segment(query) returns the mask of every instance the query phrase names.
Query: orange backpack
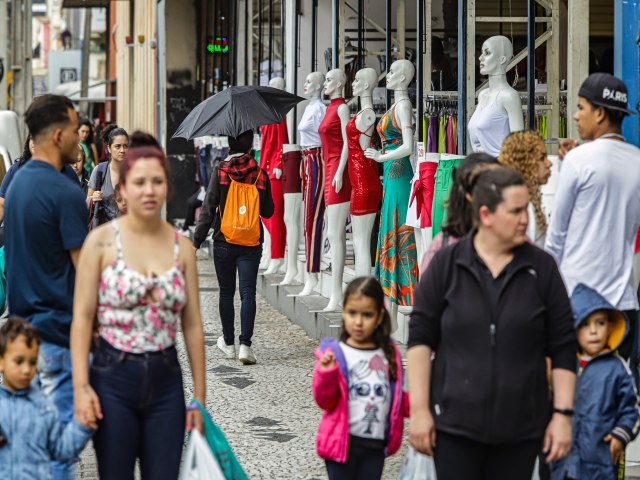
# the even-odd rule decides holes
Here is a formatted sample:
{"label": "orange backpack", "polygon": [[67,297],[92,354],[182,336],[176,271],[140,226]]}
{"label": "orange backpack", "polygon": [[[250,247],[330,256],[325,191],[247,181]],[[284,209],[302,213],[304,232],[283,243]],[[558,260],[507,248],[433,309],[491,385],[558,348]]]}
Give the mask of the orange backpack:
{"label": "orange backpack", "polygon": [[258,189],[256,185],[261,173],[259,171],[255,184],[248,184],[237,182],[230,178],[231,181],[221,222],[221,231],[226,239],[227,243],[245,246],[258,246],[260,243],[260,202]]}

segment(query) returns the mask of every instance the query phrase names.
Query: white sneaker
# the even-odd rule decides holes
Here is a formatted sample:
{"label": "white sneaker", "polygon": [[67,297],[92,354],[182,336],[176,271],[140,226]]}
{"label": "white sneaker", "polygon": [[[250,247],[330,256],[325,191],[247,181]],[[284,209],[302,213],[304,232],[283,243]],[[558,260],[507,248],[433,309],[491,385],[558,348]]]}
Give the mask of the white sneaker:
{"label": "white sneaker", "polygon": [[236,354],[235,345],[226,345],[225,341],[223,336],[220,336],[217,341],[217,346],[224,354],[227,359],[234,359]]}
{"label": "white sneaker", "polygon": [[238,360],[245,365],[251,365],[256,364],[257,360],[251,348],[247,345],[241,344],[239,349],[239,353]]}

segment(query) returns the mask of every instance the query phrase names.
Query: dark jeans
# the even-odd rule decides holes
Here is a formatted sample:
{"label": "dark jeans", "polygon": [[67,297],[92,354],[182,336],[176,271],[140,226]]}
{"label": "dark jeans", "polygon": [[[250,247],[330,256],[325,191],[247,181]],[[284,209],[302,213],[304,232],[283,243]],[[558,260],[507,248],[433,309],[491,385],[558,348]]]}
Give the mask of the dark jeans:
{"label": "dark jeans", "polygon": [[190,226],[194,225],[195,219],[196,210],[202,206],[203,201],[197,199],[199,191],[197,191],[187,199],[187,204],[184,223],[182,229],[186,231]]}
{"label": "dark jeans", "polygon": [[228,244],[214,244],[214,263],[220,291],[219,300],[219,310],[225,343],[233,346],[235,337],[235,329],[234,322],[235,318],[234,301],[236,286],[236,270],[239,278],[239,287],[241,302],[240,318],[241,322],[241,334],[239,338],[240,343],[251,347],[251,339],[253,334],[256,312],[256,289],[258,270],[263,247],[250,247]]}
{"label": "dark jeans", "polygon": [[104,418],[100,423],[93,440],[97,458],[99,475],[102,480],[133,480],[136,457],[140,459],[142,479],[159,479],[174,480],[178,478],[185,426],[185,406],[181,371],[175,348],[147,354],[129,354],[114,348],[101,338],[94,354],[90,372],[90,382],[99,397]]}
{"label": "dark jeans", "polygon": [[350,441],[346,463],[340,463],[333,461],[326,461],[329,480],[379,480],[382,475],[385,460],[384,449],[376,448],[369,448],[363,445],[354,444],[354,442]]}
{"label": "dark jeans", "polygon": [[542,447],[542,440],[525,441],[513,444],[485,444],[460,436],[448,434],[438,431],[436,439],[436,448],[434,458],[438,480],[531,480],[536,457]]}

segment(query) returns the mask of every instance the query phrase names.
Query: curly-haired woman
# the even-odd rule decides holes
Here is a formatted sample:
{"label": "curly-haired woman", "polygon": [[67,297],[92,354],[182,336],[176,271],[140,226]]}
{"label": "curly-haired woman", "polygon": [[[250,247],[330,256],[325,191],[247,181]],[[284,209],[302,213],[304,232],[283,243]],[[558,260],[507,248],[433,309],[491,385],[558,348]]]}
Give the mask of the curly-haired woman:
{"label": "curly-haired woman", "polygon": [[529,224],[526,235],[539,247],[543,248],[547,227],[547,217],[542,206],[541,186],[546,184],[551,174],[551,163],[548,158],[543,138],[537,132],[530,130],[512,132],[504,141],[498,158],[499,162],[519,172],[524,178],[530,195],[529,216]]}

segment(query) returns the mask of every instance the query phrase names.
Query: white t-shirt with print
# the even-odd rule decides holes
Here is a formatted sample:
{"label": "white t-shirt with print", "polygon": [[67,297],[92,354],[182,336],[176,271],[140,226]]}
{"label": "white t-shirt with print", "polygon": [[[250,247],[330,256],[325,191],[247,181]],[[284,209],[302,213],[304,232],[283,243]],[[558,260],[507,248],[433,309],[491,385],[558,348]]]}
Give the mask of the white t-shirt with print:
{"label": "white t-shirt with print", "polygon": [[345,357],[349,376],[348,382],[349,404],[349,434],[357,437],[384,440],[386,435],[387,418],[391,407],[391,395],[387,361],[382,349],[358,349],[341,342],[340,346]]}

